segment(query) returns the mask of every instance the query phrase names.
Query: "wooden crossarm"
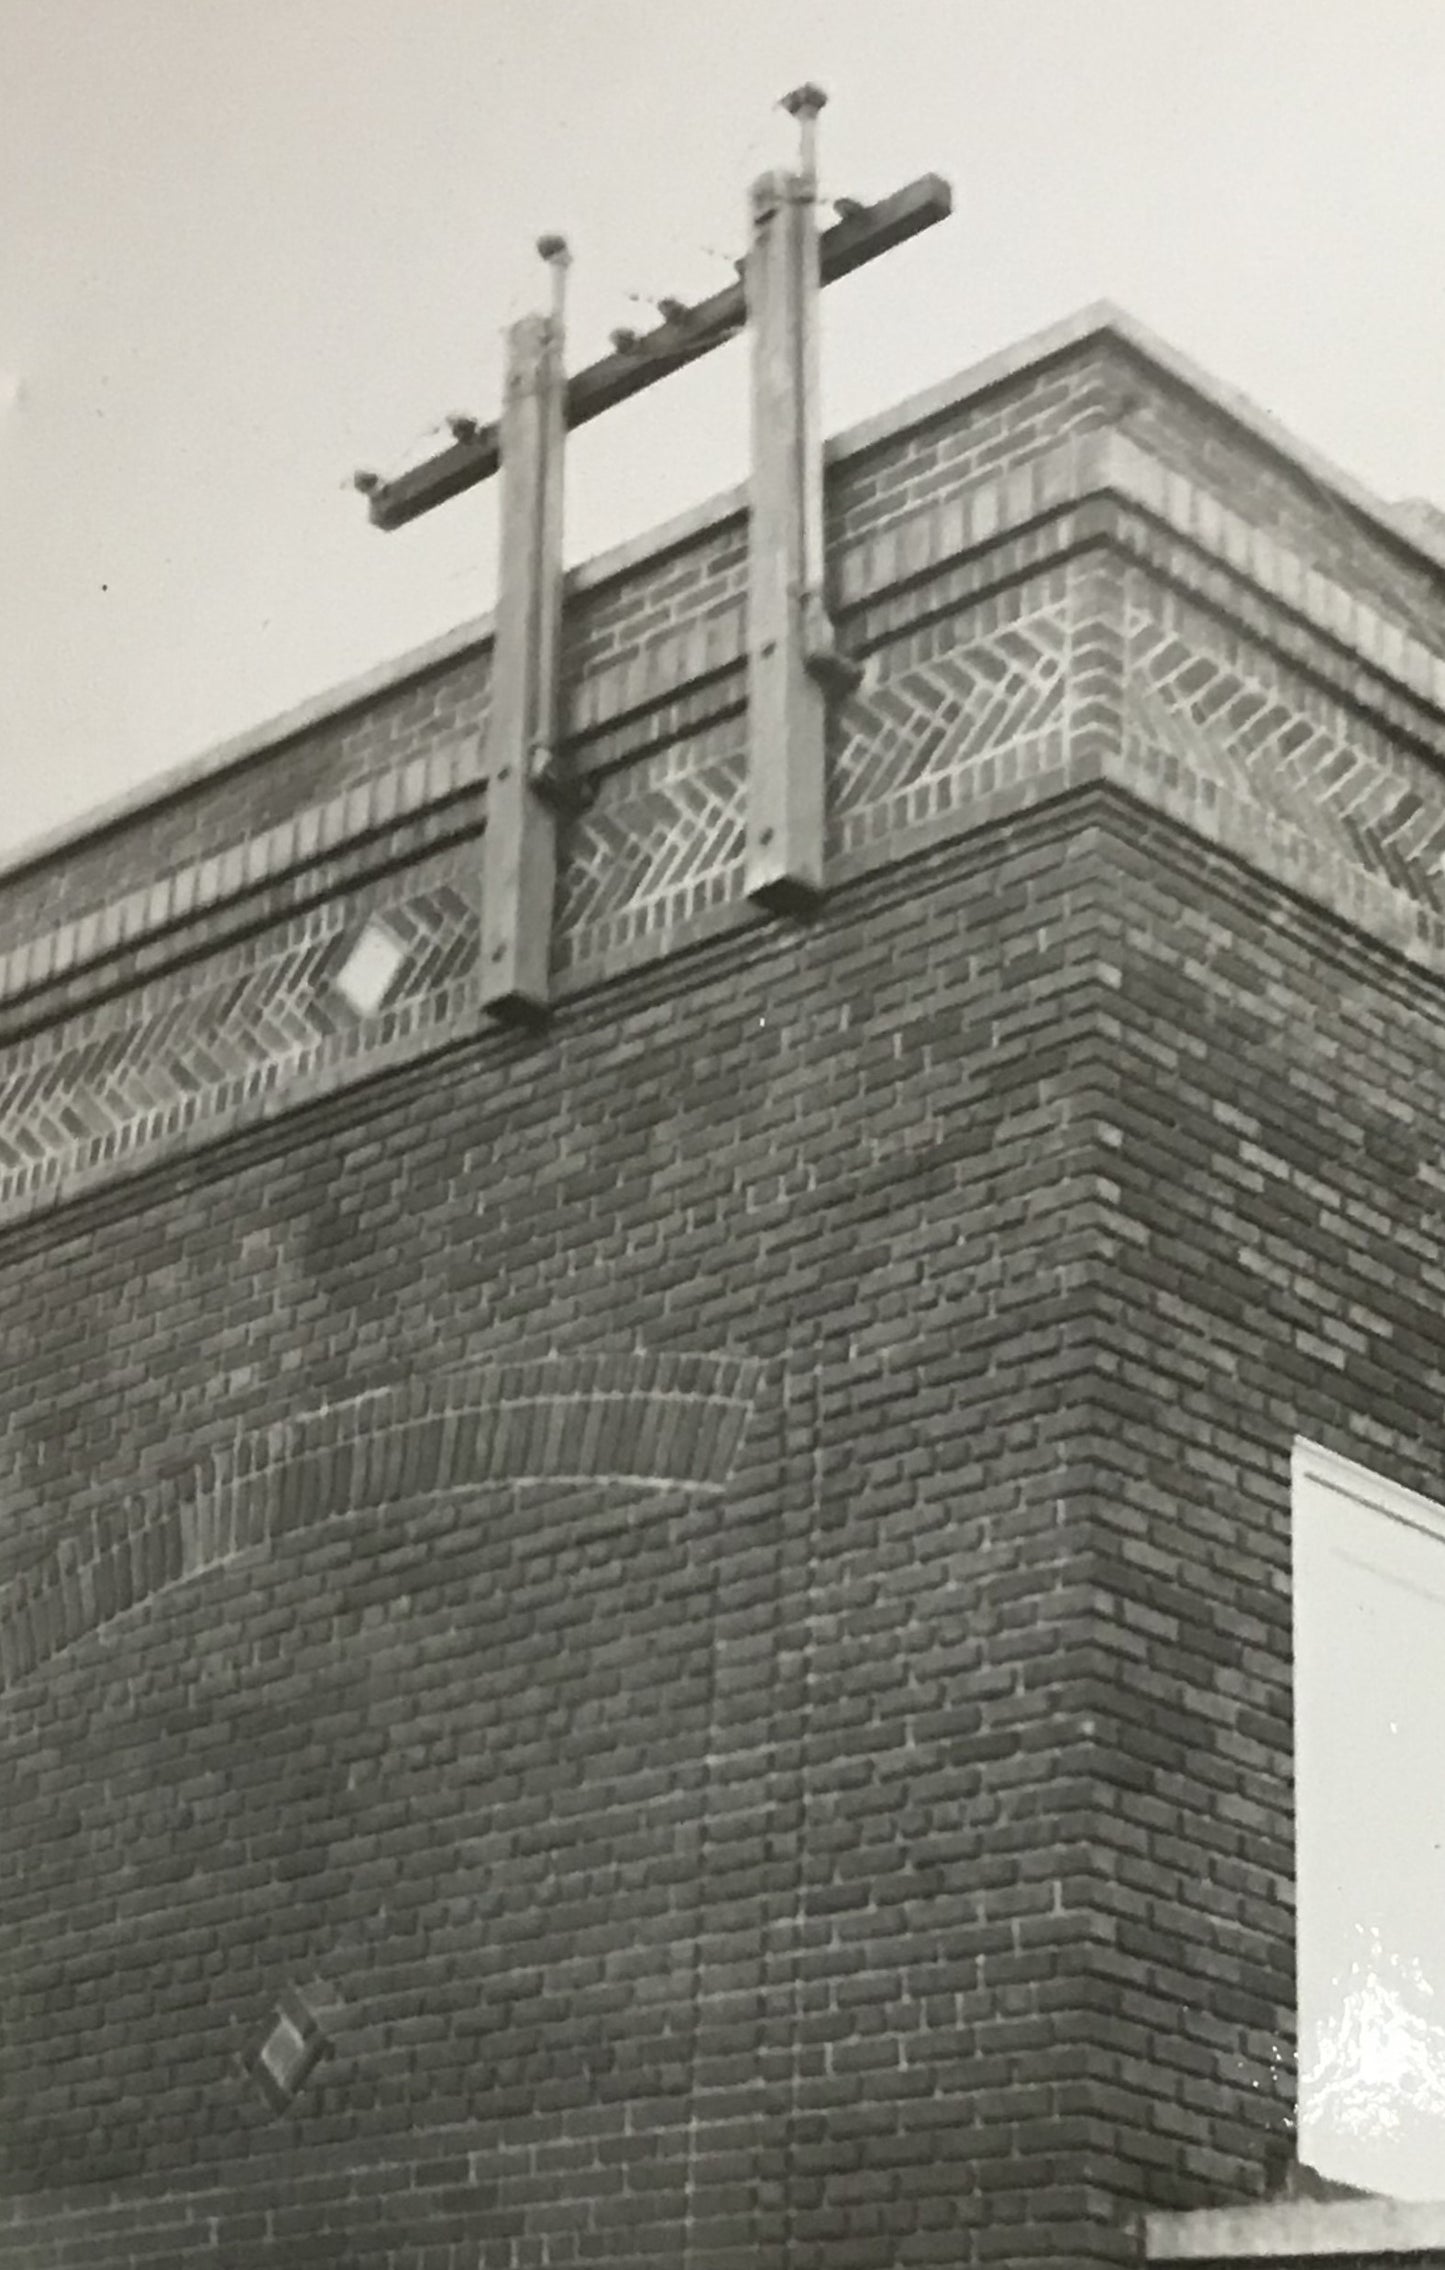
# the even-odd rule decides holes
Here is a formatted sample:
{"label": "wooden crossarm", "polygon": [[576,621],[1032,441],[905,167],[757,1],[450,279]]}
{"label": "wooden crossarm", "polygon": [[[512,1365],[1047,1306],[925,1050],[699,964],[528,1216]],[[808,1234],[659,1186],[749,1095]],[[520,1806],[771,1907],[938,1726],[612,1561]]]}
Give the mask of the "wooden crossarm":
{"label": "wooden crossarm", "polygon": [[[574,375],[565,389],[564,416],[567,429],[578,427],[726,342],[744,328],[747,320],[746,289],[741,280]],[[951,188],[941,177],[929,173],[874,205],[849,212],[819,238],[820,280],[824,285],[838,280],[949,216],[952,208]],[[368,490],[370,518],[382,530],[392,531],[496,474],[500,463],[499,428],[489,423],[422,464]]]}

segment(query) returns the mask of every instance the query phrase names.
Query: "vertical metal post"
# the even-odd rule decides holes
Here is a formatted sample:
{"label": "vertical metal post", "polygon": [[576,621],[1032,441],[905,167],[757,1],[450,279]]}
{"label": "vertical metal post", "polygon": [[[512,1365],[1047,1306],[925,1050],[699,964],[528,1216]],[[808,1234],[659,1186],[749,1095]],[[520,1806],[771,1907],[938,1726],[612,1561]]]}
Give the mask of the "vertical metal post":
{"label": "vertical metal post", "polygon": [[780,912],[803,913],[818,902],[823,888],[825,745],[828,687],[855,675],[836,650],[824,595],[823,474],[818,375],[819,264],[814,149],[816,116],[826,98],[811,85],[788,97],[785,104],[801,122],[800,170],[766,174],[753,185],[747,292],[753,351],[748,630],[749,768],[747,891],[756,902]]}
{"label": "vertical metal post", "polygon": [[510,328],[500,440],[502,486],[499,582],[493,660],[486,824],[483,851],[483,941],[481,1001],[490,1015],[507,1022],[538,1022],[549,1009],[549,963],[556,869],[557,750],[565,393],[563,299],[568,252],[561,238],[543,238],[538,248],[553,270],[551,313],[525,317]]}

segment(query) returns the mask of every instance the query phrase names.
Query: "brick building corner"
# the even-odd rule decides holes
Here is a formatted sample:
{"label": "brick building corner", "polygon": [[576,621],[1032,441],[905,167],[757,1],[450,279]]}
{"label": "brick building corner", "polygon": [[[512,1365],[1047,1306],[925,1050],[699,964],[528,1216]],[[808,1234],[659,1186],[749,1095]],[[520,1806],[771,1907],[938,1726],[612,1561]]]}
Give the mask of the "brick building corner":
{"label": "brick building corner", "polygon": [[827,556],[838,628],[867,669],[832,718],[825,903],[807,923],[763,915],[743,895],[745,496],[732,494],[571,577],[565,620],[566,745],[590,797],[563,822],[547,1028],[494,1030],[476,1012],[489,649],[484,623],[251,737],[14,865],[1,880],[0,1524],[0,2264],[26,2270],[346,2265],[384,2270],[765,2270],[1445,2257],[1445,2211],[1313,2184],[1297,2167],[1290,1461],[1301,1439],[1434,1499],[1444,1494],[1445,550],[1428,515],[1384,508],[1112,309],[1094,309],[830,446]]}

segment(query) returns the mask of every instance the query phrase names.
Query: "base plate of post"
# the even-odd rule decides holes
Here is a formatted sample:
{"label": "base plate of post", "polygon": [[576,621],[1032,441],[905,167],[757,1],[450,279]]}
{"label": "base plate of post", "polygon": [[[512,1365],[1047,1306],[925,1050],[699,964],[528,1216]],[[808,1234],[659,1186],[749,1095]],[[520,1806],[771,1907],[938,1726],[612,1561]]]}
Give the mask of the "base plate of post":
{"label": "base plate of post", "polygon": [[819,912],[824,902],[825,894],[821,886],[815,886],[796,876],[783,875],[748,887],[747,895],[752,903],[768,912],[789,917],[795,920],[806,920]]}

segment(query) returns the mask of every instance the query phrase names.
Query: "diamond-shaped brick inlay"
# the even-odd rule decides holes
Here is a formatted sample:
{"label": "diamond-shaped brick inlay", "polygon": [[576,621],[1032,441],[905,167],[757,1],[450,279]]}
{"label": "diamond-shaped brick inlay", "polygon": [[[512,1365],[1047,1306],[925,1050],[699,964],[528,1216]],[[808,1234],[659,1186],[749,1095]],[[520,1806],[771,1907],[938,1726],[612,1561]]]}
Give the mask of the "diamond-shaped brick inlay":
{"label": "diamond-shaped brick inlay", "polygon": [[738,898],[742,893],[746,780],[745,727],[731,718],[686,742],[672,745],[603,780],[594,802],[568,832],[559,879],[557,961],[562,968],[593,962],[647,934],[674,930],[705,909]]}
{"label": "diamond-shaped brick inlay", "polygon": [[1393,895],[1406,913],[1424,914],[1428,936],[1445,910],[1445,788],[1436,769],[1264,650],[1240,638],[1180,598],[1135,577],[1129,600],[1123,773],[1136,790],[1267,862],[1288,861],[1291,881],[1354,912],[1358,886]]}
{"label": "diamond-shaped brick inlay", "polygon": [[863,684],[844,706],[830,785],[829,848],[845,852],[967,799],[972,769],[998,750],[1037,738],[1062,722],[1067,679],[1068,621],[1062,604],[1014,608],[996,601],[971,617],[940,625],[883,653],[879,680]]}
{"label": "diamond-shaped brick inlay", "polygon": [[279,1999],[271,2024],[254,2056],[253,2071],[274,2110],[281,2111],[292,2105],[329,2045],[319,2017],[300,1993],[290,1990]]}
{"label": "diamond-shaped brick inlay", "polygon": [[355,938],[356,922],[344,903],[334,900],[255,942],[154,981],[126,999],[44,1030],[9,1051],[0,1090],[0,1202],[95,1163],[123,1158],[326,1064],[362,1063],[377,1043],[404,1031],[422,1013],[434,1018],[460,1008],[476,958],[480,900],[465,868],[453,876],[434,871],[424,889],[392,886],[398,895],[366,911],[380,916],[402,955],[383,1010],[368,1017],[350,1005],[334,981]]}
{"label": "diamond-shaped brick inlay", "polygon": [[372,917],[365,924],[336,976],[337,989],[359,1015],[372,1015],[382,1006],[406,957],[404,948],[387,927]]}

